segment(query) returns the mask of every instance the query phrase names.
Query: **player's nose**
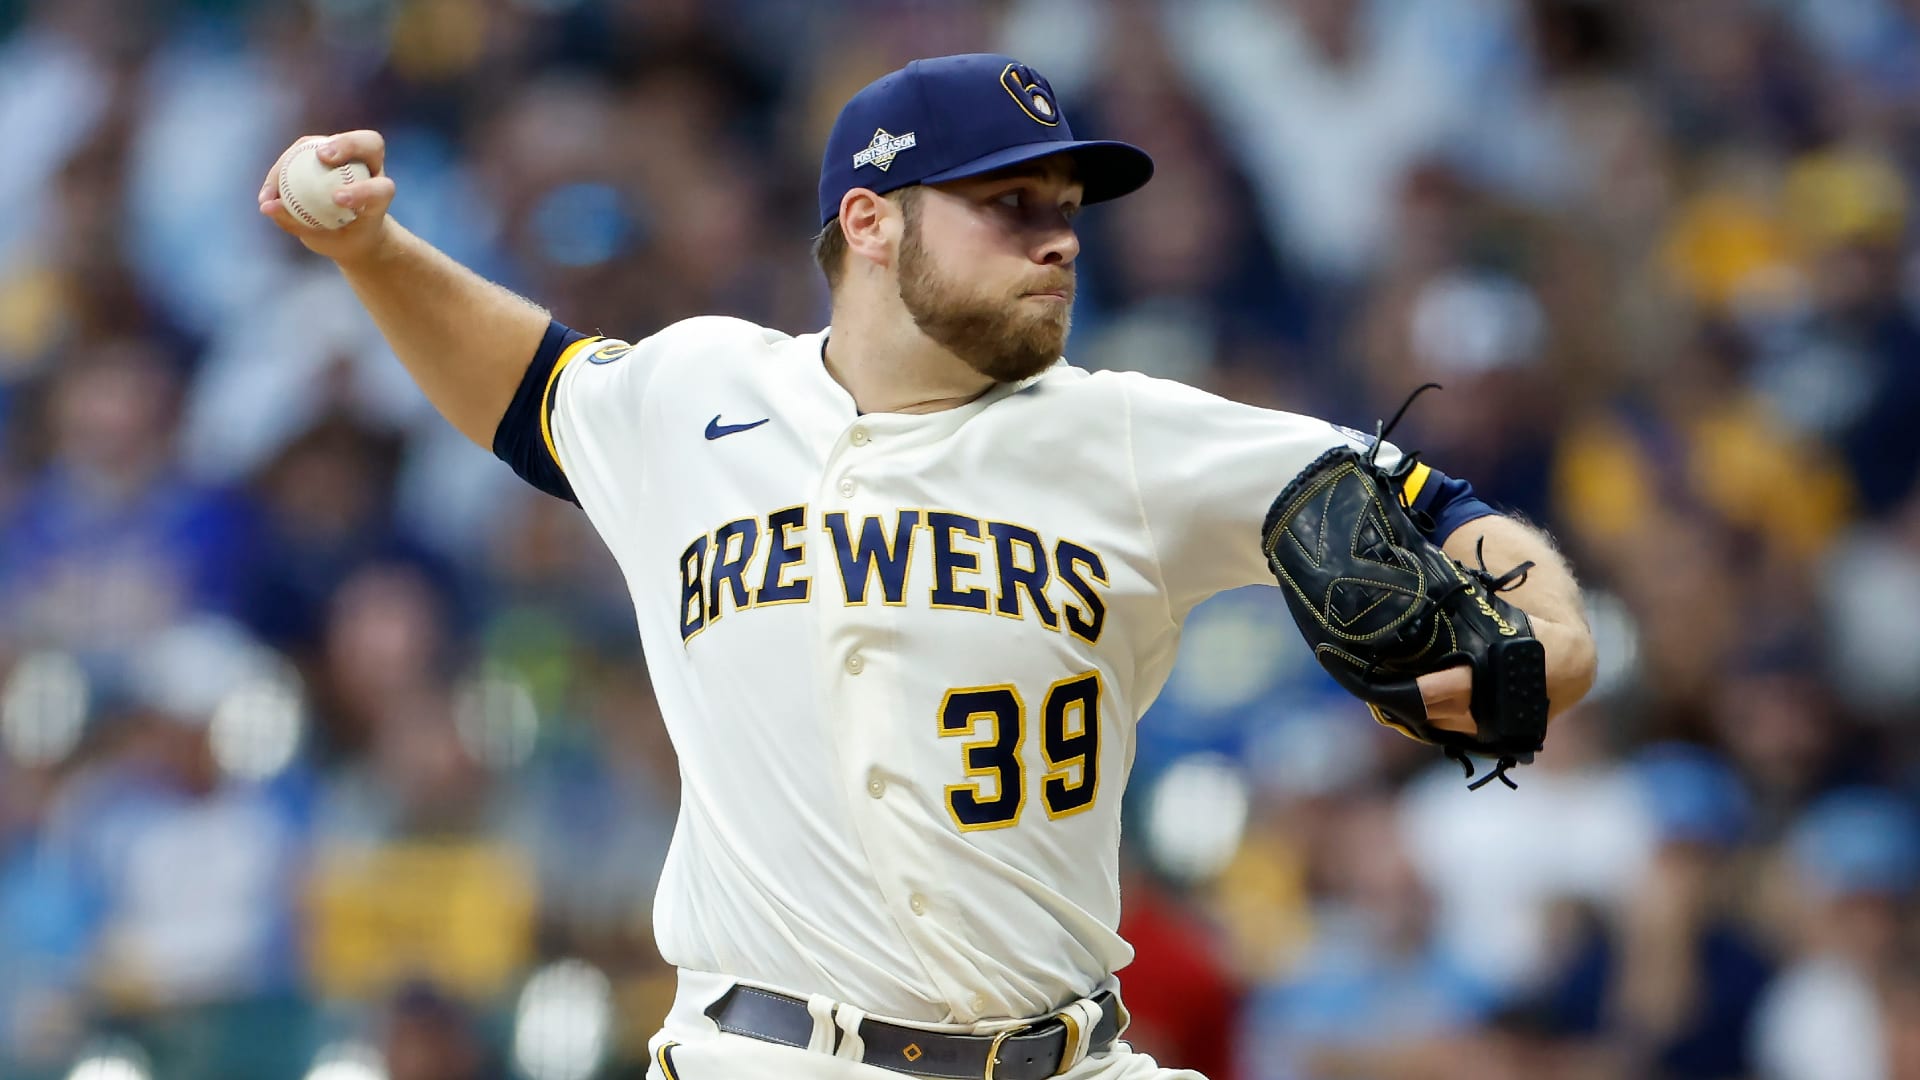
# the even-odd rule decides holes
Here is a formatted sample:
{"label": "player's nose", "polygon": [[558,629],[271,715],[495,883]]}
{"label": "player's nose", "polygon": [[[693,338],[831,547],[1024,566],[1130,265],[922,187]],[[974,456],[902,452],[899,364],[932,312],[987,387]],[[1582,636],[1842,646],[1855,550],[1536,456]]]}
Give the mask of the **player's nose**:
{"label": "player's nose", "polygon": [[1080,245],[1077,234],[1071,224],[1062,219],[1056,226],[1049,228],[1034,253],[1034,260],[1042,265],[1063,266],[1072,266],[1080,251]]}

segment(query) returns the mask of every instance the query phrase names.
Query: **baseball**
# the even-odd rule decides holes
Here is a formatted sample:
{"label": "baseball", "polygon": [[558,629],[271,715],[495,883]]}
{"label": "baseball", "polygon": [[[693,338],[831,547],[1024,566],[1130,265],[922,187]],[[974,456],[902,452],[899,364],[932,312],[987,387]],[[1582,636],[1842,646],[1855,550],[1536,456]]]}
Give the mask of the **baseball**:
{"label": "baseball", "polygon": [[365,165],[358,161],[349,161],[337,167],[328,167],[318,157],[319,140],[301,145],[282,162],[277,179],[278,194],[289,214],[309,227],[329,230],[341,228],[355,220],[356,213],[333,203],[333,195],[340,187],[369,179],[371,174]]}

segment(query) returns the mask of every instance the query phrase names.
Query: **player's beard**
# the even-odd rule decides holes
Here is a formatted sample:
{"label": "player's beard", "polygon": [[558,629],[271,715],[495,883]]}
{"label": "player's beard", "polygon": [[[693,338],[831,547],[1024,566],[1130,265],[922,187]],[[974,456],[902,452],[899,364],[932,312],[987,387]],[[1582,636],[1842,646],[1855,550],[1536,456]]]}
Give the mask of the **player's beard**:
{"label": "player's beard", "polygon": [[[995,299],[973,294],[960,282],[944,274],[923,246],[915,208],[909,203],[899,257],[899,293],[903,304],[922,332],[982,374],[1000,382],[1014,382],[1036,375],[1053,365],[1062,354],[1070,328],[1074,280],[1071,268],[1059,268],[1047,282],[1034,284],[1008,297]],[[1029,291],[1060,291],[1066,295],[1066,303],[1028,303],[1025,298]]]}

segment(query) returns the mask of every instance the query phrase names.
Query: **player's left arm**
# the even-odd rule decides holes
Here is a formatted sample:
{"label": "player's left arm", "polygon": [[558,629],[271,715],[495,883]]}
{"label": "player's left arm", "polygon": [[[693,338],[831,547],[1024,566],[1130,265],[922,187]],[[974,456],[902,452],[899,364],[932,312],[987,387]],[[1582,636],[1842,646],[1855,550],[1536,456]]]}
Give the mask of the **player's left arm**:
{"label": "player's left arm", "polygon": [[[1329,449],[1344,444],[1364,453],[1373,442],[1364,435],[1314,418],[1237,403],[1181,384],[1134,374],[1117,374],[1109,384],[1120,388],[1130,474],[1141,511],[1141,525],[1168,598],[1169,615],[1176,624],[1197,604],[1219,591],[1274,580],[1261,543],[1274,496]],[[1574,575],[1546,535],[1477,498],[1471,485],[1422,463],[1409,470],[1402,489],[1424,538],[1466,566],[1478,567],[1476,548],[1483,540],[1487,568],[1497,576],[1529,559],[1536,565],[1524,584],[1501,595],[1525,614],[1544,650],[1552,712],[1559,712],[1577,702],[1592,685],[1596,660]],[[1468,734],[1478,731],[1470,713],[1471,668],[1461,667],[1419,676],[1431,725]],[[1380,464],[1393,467],[1402,453],[1389,444]]]}
{"label": "player's left arm", "polygon": [[[1486,566],[1497,574],[1525,562],[1534,563],[1521,583],[1500,596],[1526,613],[1534,634],[1544,647],[1550,714],[1556,716],[1583,698],[1594,684],[1598,660],[1581,593],[1570,565],[1545,532],[1512,516],[1492,515],[1472,519],[1451,533],[1441,547],[1449,556],[1467,566],[1478,566],[1483,555]],[[1464,717],[1467,686],[1461,686],[1459,711]],[[1472,730],[1470,717],[1464,730]]]}
{"label": "player's left arm", "polygon": [[[1595,681],[1596,654],[1580,591],[1570,565],[1544,531],[1512,516],[1503,515],[1475,495],[1470,484],[1419,465],[1409,482],[1411,502],[1430,540],[1455,561],[1470,567],[1483,566],[1497,575],[1523,563],[1533,563],[1520,583],[1502,592],[1501,597],[1524,612],[1544,650],[1550,715],[1557,715],[1583,698]],[[1471,670],[1462,666],[1419,677],[1429,721],[1438,728],[1472,734],[1477,728],[1470,712]]]}

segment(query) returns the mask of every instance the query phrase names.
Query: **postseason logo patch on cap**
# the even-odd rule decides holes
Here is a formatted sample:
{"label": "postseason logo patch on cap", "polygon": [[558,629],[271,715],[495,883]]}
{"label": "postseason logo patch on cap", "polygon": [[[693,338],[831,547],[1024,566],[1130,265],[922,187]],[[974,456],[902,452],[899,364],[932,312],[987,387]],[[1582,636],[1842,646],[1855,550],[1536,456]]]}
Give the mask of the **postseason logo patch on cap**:
{"label": "postseason logo patch on cap", "polygon": [[853,165],[855,169],[871,164],[883,172],[887,171],[899,152],[916,147],[916,137],[914,131],[898,136],[890,135],[884,128],[877,128],[871,141],[867,147],[853,155]]}
{"label": "postseason logo patch on cap", "polygon": [[1009,57],[991,52],[922,58],[873,80],[854,94],[836,116],[821,159],[817,207],[822,225],[838,217],[846,193],[863,187],[883,194],[910,184],[941,184],[1064,154],[1071,154],[1088,204],[1114,198],[1140,188],[1152,174],[1152,159],[1138,148],[1124,142],[1075,138],[1068,120],[1070,111],[1040,73]]}

